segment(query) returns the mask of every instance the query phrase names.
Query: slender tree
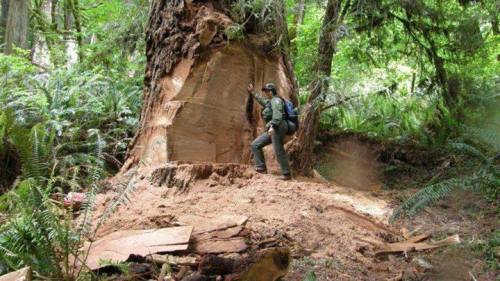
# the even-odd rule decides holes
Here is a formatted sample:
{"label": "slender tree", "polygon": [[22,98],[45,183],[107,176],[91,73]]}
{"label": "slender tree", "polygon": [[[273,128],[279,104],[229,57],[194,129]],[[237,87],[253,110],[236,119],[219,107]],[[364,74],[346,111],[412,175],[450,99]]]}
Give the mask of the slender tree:
{"label": "slender tree", "polygon": [[1,4],[0,26],[0,37],[2,41],[0,41],[0,42],[4,42],[5,32],[8,14],[9,0],[1,0],[0,4]]}
{"label": "slender tree", "polygon": [[329,89],[329,81],[331,74],[333,56],[334,56],[338,39],[336,35],[338,26],[342,23],[347,12],[350,6],[350,0],[346,1],[342,7],[341,0],[328,0],[319,38],[318,53],[317,59],[315,67],[316,71],[316,77],[309,86],[311,90],[307,103],[303,108],[300,123],[300,127],[295,138],[291,143],[289,147],[289,151],[293,166],[298,172],[308,175],[312,170],[314,160],[313,155],[314,144],[318,133],[321,109],[322,104]]}
{"label": "slender tree", "polygon": [[293,21],[291,26],[290,27],[289,35],[291,43],[291,52],[295,55],[297,51],[297,47],[293,40],[297,37],[297,36],[299,32],[299,28],[300,26],[303,22],[306,10],[306,0],[297,0],[296,2],[295,0],[295,5],[293,13]]}

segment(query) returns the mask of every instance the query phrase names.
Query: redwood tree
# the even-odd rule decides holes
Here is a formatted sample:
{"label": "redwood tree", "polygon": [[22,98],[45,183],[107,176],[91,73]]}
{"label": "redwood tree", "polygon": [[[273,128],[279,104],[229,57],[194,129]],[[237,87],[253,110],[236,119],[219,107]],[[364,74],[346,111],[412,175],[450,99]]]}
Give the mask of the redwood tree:
{"label": "redwood tree", "polygon": [[260,7],[249,7],[253,1],[175,1],[153,0],[146,31],[146,53],[147,61],[144,85],[143,104],[138,132],[131,144],[123,171],[138,166],[151,166],[173,161],[236,163],[250,163],[250,143],[263,126],[259,107],[246,92],[247,85],[252,82],[257,88],[270,81],[276,83],[281,94],[296,101],[295,78],[287,55],[288,41],[282,1],[272,1]]}

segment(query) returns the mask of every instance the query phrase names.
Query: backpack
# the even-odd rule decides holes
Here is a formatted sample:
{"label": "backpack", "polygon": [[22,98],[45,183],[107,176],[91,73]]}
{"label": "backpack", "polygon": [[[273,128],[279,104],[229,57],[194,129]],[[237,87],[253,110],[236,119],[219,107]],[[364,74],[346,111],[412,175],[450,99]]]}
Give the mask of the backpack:
{"label": "backpack", "polygon": [[298,129],[299,125],[299,121],[298,108],[295,107],[293,103],[289,100],[281,98],[284,104],[284,112],[286,120],[292,122],[294,126],[293,130],[287,133],[292,134]]}

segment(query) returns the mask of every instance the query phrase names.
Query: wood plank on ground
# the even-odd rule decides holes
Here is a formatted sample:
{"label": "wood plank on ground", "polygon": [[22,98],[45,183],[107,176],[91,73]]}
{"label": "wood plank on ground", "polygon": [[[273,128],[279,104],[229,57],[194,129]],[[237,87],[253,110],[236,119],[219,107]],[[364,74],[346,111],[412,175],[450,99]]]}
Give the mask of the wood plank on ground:
{"label": "wood plank on ground", "polygon": [[101,267],[100,261],[104,260],[116,262],[121,262],[126,261],[131,254],[143,256],[161,252],[169,252],[187,250],[193,227],[191,226],[182,226],[180,227],[175,227],[156,229],[119,231],[105,236],[91,244],[89,249],[86,264],[91,270],[95,270]]}
{"label": "wood plank on ground", "polygon": [[244,238],[240,237],[235,238],[219,240],[206,240],[197,242],[195,245],[194,251],[199,254],[207,254],[228,253],[237,253],[245,251],[249,247],[246,243]]}
{"label": "wood plank on ground", "polygon": [[32,279],[31,273],[31,269],[30,267],[26,267],[19,270],[0,276],[0,281],[31,281]]}

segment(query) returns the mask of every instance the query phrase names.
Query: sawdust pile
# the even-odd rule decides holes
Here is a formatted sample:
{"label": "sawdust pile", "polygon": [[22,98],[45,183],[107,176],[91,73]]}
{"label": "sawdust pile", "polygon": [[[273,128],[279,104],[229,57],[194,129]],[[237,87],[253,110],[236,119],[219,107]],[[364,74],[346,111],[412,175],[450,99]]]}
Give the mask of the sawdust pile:
{"label": "sawdust pile", "polygon": [[[100,237],[118,230],[156,228],[180,225],[199,225],[226,215],[248,217],[245,227],[251,231],[254,244],[284,242],[291,247],[293,259],[299,260],[303,257],[311,257],[317,259],[333,259],[339,262],[340,267],[329,272],[329,276],[337,276],[341,280],[367,280],[368,275],[375,274],[381,278],[396,275],[395,271],[376,272],[382,266],[388,266],[391,262],[374,262],[375,252],[368,243],[362,242],[368,240],[379,240],[384,241],[398,234],[384,223],[391,210],[383,200],[365,196],[363,193],[322,184],[305,179],[286,182],[276,180],[273,176],[256,174],[246,165],[237,165],[224,169],[222,165],[215,164],[210,169],[203,165],[188,168],[189,164],[182,164],[174,170],[170,164],[154,166],[140,173],[146,176],[134,182],[136,189],[129,204],[122,206],[108,218],[98,233]],[[106,208],[116,197],[120,190],[112,190],[98,196],[96,218],[106,213]],[[161,178],[157,174],[167,175],[166,171],[175,171],[174,176],[182,177],[184,168],[188,171],[186,175],[199,175],[195,181],[157,181],[153,185],[150,179]],[[297,280],[292,276],[304,276],[296,269],[284,280]],[[176,188],[171,182],[182,182]],[[200,172],[193,173],[192,169]]]}

